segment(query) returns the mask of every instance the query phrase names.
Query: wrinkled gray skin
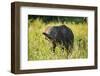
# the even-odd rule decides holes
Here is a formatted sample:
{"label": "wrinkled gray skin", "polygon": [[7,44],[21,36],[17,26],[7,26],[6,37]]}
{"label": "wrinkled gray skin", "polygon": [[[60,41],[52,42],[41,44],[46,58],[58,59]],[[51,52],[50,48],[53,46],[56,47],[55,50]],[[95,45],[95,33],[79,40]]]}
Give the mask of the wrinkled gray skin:
{"label": "wrinkled gray skin", "polygon": [[[73,47],[74,39],[74,35],[71,29],[64,25],[59,25],[61,26],[51,26],[47,28],[46,28],[45,32],[42,33],[45,35],[46,39],[47,38],[51,41],[53,45],[53,49],[52,49],[54,53],[55,51],[56,45],[59,44],[64,46],[67,50],[71,50]],[[64,49],[63,46],[62,49]]]}

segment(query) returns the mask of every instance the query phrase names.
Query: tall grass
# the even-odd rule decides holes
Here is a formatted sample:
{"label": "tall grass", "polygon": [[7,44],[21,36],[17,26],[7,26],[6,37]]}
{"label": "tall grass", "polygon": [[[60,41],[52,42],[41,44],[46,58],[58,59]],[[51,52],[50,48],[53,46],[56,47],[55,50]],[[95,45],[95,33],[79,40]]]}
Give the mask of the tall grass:
{"label": "tall grass", "polygon": [[59,22],[60,23],[51,22],[49,24],[45,24],[42,20],[38,19],[31,21],[29,19],[28,27],[29,25],[28,30],[28,60],[44,60],[59,59],[67,59],[86,58],[88,57],[88,48],[87,50],[88,44],[87,46],[88,40],[87,41],[88,37],[88,25],[85,23],[81,23],[77,24],[73,23],[65,23],[66,27],[67,26],[73,31],[74,35],[74,46],[71,53],[69,54],[66,52],[67,50],[62,51],[61,47],[60,49],[60,45],[56,47],[56,51],[54,54],[51,50],[52,44],[47,40],[46,40],[44,35],[42,33],[48,25],[49,26],[57,26],[63,23]]}

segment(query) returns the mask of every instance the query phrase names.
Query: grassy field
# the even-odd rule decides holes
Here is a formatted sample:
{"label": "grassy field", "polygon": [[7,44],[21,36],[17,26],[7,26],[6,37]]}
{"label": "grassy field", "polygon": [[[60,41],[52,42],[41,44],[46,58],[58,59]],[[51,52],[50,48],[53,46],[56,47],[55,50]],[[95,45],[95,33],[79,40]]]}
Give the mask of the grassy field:
{"label": "grassy field", "polygon": [[74,47],[71,54],[68,55],[66,51],[68,50],[64,50],[64,53],[60,47],[60,45],[56,47],[56,50],[55,55],[51,50],[51,46],[52,44],[46,40],[44,35],[42,33],[48,25],[49,26],[53,26],[62,24],[60,22],[58,23],[51,22],[48,24],[43,23],[42,20],[38,19],[31,21],[29,19],[28,26],[28,60],[47,60],[62,59],[74,59],[87,58],[88,56],[88,50],[87,46],[88,48],[87,42],[88,44],[88,27],[86,23],[81,23],[77,24],[73,23],[69,23],[65,24],[67,26],[73,31],[74,35]]}

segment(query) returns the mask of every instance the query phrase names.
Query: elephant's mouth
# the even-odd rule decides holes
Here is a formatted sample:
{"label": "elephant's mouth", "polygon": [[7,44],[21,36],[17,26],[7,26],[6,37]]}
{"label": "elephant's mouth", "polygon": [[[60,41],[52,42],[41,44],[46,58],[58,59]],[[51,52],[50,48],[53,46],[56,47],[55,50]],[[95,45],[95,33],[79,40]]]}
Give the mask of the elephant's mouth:
{"label": "elephant's mouth", "polygon": [[51,39],[52,39],[51,36],[50,37],[47,33],[43,33],[43,36],[44,34],[46,38]]}

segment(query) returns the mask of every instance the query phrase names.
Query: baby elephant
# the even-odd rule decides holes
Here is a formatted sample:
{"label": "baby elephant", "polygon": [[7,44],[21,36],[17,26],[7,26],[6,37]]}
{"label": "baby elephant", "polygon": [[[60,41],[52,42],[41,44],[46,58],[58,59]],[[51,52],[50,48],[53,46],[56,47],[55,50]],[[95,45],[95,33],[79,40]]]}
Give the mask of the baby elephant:
{"label": "baby elephant", "polygon": [[48,40],[49,38],[49,41],[51,41],[53,45],[53,52],[55,52],[56,45],[59,44],[65,46],[64,47],[62,47],[63,50],[64,48],[65,47],[65,49],[69,50],[68,51],[72,49],[73,47],[74,39],[74,35],[71,29],[68,27],[64,25],[59,25],[61,26],[51,26],[47,27],[43,33]]}

